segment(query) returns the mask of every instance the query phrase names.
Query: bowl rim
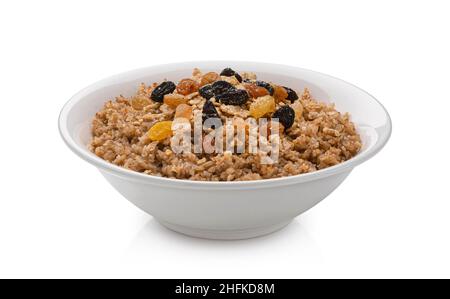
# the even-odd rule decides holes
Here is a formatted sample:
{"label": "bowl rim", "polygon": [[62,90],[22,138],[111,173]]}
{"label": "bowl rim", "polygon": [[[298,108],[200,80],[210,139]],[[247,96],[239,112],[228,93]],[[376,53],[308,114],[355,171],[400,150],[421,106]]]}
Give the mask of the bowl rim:
{"label": "bowl rim", "polygon": [[[130,180],[136,180],[146,184],[162,185],[170,187],[183,188],[245,189],[260,188],[294,184],[316,180],[347,171],[348,173],[356,166],[366,161],[378,153],[385,145],[390,138],[392,131],[392,123],[390,115],[386,109],[376,98],[366,91],[353,84],[339,78],[315,71],[303,68],[287,65],[252,61],[226,60],[204,60],[202,61],[191,61],[162,64],[139,68],[119,73],[102,79],[85,87],[75,94],[65,103],[60,112],[58,120],[59,131],[62,138],[68,147],[76,154],[84,160],[95,166],[101,170],[115,176]],[[205,63],[226,64],[230,65],[237,64],[257,65],[267,67],[287,68],[293,70],[314,73],[338,81],[358,90],[365,94],[380,107],[385,114],[386,118],[386,122],[383,127],[383,134],[378,134],[378,140],[372,147],[350,159],[336,165],[309,173],[300,174],[291,176],[258,180],[242,181],[200,181],[154,176],[133,171],[116,165],[106,161],[95,155],[85,148],[81,148],[72,137],[66,125],[68,116],[73,106],[89,92],[97,89],[105,84],[114,80],[120,80],[123,76],[144,71],[153,69],[172,68],[177,66],[200,65]]]}

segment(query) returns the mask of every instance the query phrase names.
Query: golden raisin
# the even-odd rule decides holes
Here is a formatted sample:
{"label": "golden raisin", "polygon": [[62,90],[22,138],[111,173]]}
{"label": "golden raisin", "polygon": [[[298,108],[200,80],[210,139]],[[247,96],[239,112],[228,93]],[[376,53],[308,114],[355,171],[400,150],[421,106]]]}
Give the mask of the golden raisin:
{"label": "golden raisin", "polygon": [[189,100],[182,95],[178,94],[168,94],[164,96],[164,100],[163,100],[165,104],[172,108],[176,108],[178,105],[182,104],[186,104],[188,101]]}
{"label": "golden raisin", "polygon": [[147,98],[147,97],[139,95],[132,98],[131,102],[131,106],[135,109],[137,110],[141,110],[145,108],[143,107],[150,105],[151,103],[150,99]]}
{"label": "golden raisin", "polygon": [[223,76],[222,76],[221,75],[220,80],[223,81],[227,82],[234,86],[238,85],[239,84],[241,83],[233,76],[231,77]]}
{"label": "golden raisin", "polygon": [[216,81],[220,78],[218,74],[214,72],[209,72],[205,74],[201,77],[200,86],[203,86],[212,83]]}
{"label": "golden raisin", "polygon": [[160,141],[165,139],[171,136],[172,134],[172,121],[162,121],[153,125],[148,132],[148,137],[153,141]]}
{"label": "golden raisin", "polygon": [[191,79],[182,79],[178,84],[176,88],[178,93],[183,95],[187,95],[192,93],[198,91],[199,87],[198,83],[195,81]]}
{"label": "golden raisin", "polygon": [[245,88],[248,92],[252,98],[257,98],[262,96],[269,95],[269,91],[266,88],[258,86],[255,84],[250,83],[246,83],[244,84],[243,84]]}
{"label": "golden raisin", "polygon": [[262,97],[257,98],[255,102],[253,102],[250,106],[250,115],[257,119],[269,113],[274,112],[276,107],[274,98],[271,96],[267,95]]}
{"label": "golden raisin", "polygon": [[291,107],[295,112],[295,119],[298,120],[302,118],[303,108],[303,106],[300,101],[295,101],[292,105],[291,103]]}
{"label": "golden raisin", "polygon": [[274,86],[274,95],[273,95],[275,99],[276,103],[278,103],[285,100],[287,98],[288,94],[285,88],[281,86],[276,86],[278,85]]}
{"label": "golden raisin", "polygon": [[198,68],[194,68],[192,72],[192,76],[195,76],[193,77],[201,75],[201,70]]}
{"label": "golden raisin", "polygon": [[188,120],[192,118],[192,106],[188,105],[183,103],[183,104],[178,105],[175,112],[175,118],[184,118],[188,119]]}

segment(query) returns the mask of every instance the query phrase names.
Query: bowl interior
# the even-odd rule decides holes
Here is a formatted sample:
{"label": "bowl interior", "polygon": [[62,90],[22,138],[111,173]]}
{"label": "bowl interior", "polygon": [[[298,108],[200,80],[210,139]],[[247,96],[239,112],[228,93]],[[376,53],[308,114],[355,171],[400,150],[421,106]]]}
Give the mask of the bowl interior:
{"label": "bowl interior", "polygon": [[359,155],[363,155],[378,145],[380,149],[387,140],[390,134],[391,126],[389,117],[382,105],[366,92],[344,81],[317,72],[281,65],[246,62],[212,62],[194,62],[163,65],[131,71],[105,79],[84,89],[74,96],[66,105],[61,113],[60,122],[60,128],[63,136],[68,143],[73,142],[84,154],[96,157],[87,149],[91,137],[90,132],[91,122],[96,112],[100,110],[104,103],[108,100],[113,99],[118,95],[130,96],[135,93],[139,84],[143,82],[147,84],[154,82],[160,82],[164,79],[176,81],[190,76],[193,68],[197,67],[204,71],[219,71],[228,66],[239,72],[248,71],[255,72],[259,79],[273,82],[290,87],[300,92],[306,87],[310,90],[314,98],[320,101],[335,104],[338,111],[343,112],[350,112],[351,120],[355,123],[363,141],[363,147]]}

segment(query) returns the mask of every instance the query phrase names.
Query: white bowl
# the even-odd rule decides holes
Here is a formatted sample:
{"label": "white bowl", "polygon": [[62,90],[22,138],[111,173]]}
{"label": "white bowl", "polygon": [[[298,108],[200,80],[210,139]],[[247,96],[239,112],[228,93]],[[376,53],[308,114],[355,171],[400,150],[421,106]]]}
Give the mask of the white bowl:
{"label": "white bowl", "polygon": [[[199,61],[155,66],[127,72],[102,80],[82,90],[72,97],[62,109],[59,119],[59,127],[62,137],[71,150],[83,159],[97,167],[114,188],[135,205],[156,218],[160,223],[173,230],[191,236],[216,239],[242,239],[268,234],[285,226],[294,218],[312,207],[331,193],[347,177],[354,167],[374,156],[387,142],[391,133],[391,120],[386,110],[377,100],[366,92],[348,83],[330,76],[312,71],[289,66],[251,62],[227,61]],[[208,182],[181,180],[151,176],[128,170],[106,162],[89,151],[91,121],[96,112],[100,110],[106,100],[121,94],[131,96],[141,82],[156,82],[166,78],[175,81],[189,76],[194,66],[206,71],[217,71],[229,66],[238,71],[251,71],[256,73],[260,79],[279,83],[300,90],[307,86],[315,98],[327,102],[334,102],[339,111],[349,112],[363,140],[363,148],[357,156],[341,164],[311,173],[287,177],[256,181],[234,182]]]}

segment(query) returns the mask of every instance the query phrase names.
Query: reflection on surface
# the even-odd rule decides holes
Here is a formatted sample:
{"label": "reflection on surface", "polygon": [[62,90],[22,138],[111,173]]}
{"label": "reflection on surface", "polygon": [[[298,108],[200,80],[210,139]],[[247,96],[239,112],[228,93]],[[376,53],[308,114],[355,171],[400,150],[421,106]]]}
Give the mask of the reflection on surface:
{"label": "reflection on surface", "polygon": [[132,255],[147,252],[155,252],[158,247],[171,248],[166,251],[169,255],[172,250],[183,250],[187,251],[195,249],[197,252],[215,250],[219,251],[228,250],[244,253],[250,248],[253,252],[269,250],[267,254],[275,253],[273,250],[276,248],[276,254],[299,254],[306,253],[314,255],[319,255],[320,253],[317,245],[313,239],[308,233],[304,223],[297,218],[284,228],[271,234],[255,238],[243,240],[212,240],[189,237],[170,230],[161,225],[154,218],[150,218],[140,230],[131,242],[125,255]]}

